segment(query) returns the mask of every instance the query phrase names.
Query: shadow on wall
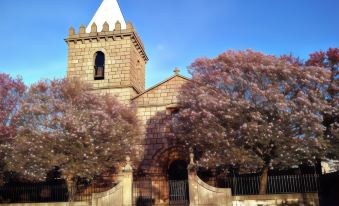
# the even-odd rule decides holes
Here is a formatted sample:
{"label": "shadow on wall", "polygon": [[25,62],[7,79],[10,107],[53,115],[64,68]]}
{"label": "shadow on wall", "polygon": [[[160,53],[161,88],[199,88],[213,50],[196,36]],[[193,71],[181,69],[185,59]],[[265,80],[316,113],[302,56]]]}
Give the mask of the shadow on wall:
{"label": "shadow on wall", "polygon": [[[157,110],[146,123],[143,138],[141,144],[143,145],[144,153],[143,158],[141,159],[139,167],[134,175],[133,189],[134,187],[133,201],[135,205],[144,205],[165,204],[171,201],[171,193],[174,187],[178,187],[179,182],[175,182],[175,186],[170,184],[174,181],[179,181],[185,179],[187,185],[187,180],[188,176],[187,171],[188,153],[171,145],[169,139],[172,135],[171,128],[171,120],[174,108],[158,107],[156,108],[151,108],[152,111]],[[185,190],[182,196],[187,199],[188,195],[188,191]]]}
{"label": "shadow on wall", "polygon": [[140,163],[140,165],[137,171],[137,175],[156,176],[162,175],[164,178],[168,178],[167,172],[171,163],[176,160],[182,160],[188,162],[189,156],[189,152],[175,146],[171,144],[170,138],[172,138],[174,134],[171,130],[171,121],[172,115],[177,112],[177,108],[160,108],[164,110],[159,111],[146,122],[144,140],[140,143],[144,145],[144,155]]}

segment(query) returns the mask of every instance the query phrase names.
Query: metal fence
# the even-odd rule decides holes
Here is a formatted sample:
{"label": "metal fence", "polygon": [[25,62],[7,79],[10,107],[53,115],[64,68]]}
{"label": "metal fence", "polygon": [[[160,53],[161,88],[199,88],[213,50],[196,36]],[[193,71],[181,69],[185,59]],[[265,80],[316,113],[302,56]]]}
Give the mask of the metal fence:
{"label": "metal fence", "polygon": [[133,206],[185,206],[189,205],[188,181],[186,180],[179,181],[163,179],[140,178],[136,178],[133,182]]}
{"label": "metal fence", "polygon": [[[266,194],[274,194],[297,193],[305,193],[318,192],[319,186],[319,174],[303,174],[301,175],[286,175],[272,176],[268,176],[267,183],[267,189]],[[232,195],[254,195],[259,194],[260,188],[260,175],[254,176],[245,176],[227,177],[222,179],[218,181],[220,186],[227,188],[232,188]]]}
{"label": "metal fence", "polygon": [[[189,201],[188,186],[187,180],[181,181],[177,181],[165,179],[136,178],[133,183],[133,206],[163,205],[166,201],[170,205],[187,205]],[[0,188],[0,203],[9,203],[52,202],[63,202],[69,199],[69,192],[65,184],[57,183],[37,183],[35,184],[8,184]],[[267,185],[267,194],[302,193],[318,192],[319,188],[319,174],[302,174],[300,175],[282,175],[268,176]],[[226,177],[218,180],[217,187],[232,188],[232,195],[254,195],[259,194],[260,186],[260,175],[246,175],[242,176]],[[73,201],[90,201],[93,193],[98,193],[106,191],[112,188],[116,184],[113,182],[106,184],[81,184],[77,186]]]}
{"label": "metal fence", "polygon": [[15,185],[11,184],[0,188],[0,203],[19,203],[42,202],[62,202],[68,200],[68,191],[66,186],[62,185],[45,185],[41,184],[29,185]]}
{"label": "metal fence", "polygon": [[116,184],[96,185],[93,184],[89,185],[78,185],[74,191],[68,191],[66,184],[54,184],[38,183],[33,184],[7,184],[0,188],[0,203],[24,203],[55,202],[64,202],[69,200],[69,194],[74,194],[73,199],[75,201],[90,201],[93,193],[98,193],[106,191],[112,188]]}
{"label": "metal fence", "polygon": [[188,182],[187,180],[181,181],[175,181],[171,180],[173,181],[169,181],[169,195],[170,205],[188,205],[189,195]]}

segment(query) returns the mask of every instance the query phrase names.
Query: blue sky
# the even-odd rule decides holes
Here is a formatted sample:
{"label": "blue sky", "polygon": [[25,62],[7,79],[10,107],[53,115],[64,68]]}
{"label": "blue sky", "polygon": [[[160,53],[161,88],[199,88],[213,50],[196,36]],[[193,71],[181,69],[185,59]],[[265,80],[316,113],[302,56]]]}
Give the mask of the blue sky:
{"label": "blue sky", "polygon": [[[147,65],[146,86],[149,87],[173,74],[173,67],[180,67],[184,75],[188,75],[185,68],[197,58],[204,56],[213,57],[224,51],[231,49],[240,50],[249,48],[269,54],[277,54],[291,53],[306,59],[311,51],[324,50],[330,47],[339,47],[339,0],[333,0],[120,0],[119,3],[126,20],[131,20],[136,28],[144,43],[150,60]],[[0,49],[0,72],[5,72],[15,76],[20,75],[28,85],[42,78],[60,78],[65,76],[67,67],[67,46],[63,39],[67,36],[69,27],[73,26],[78,29],[81,24],[88,24],[103,0],[0,0]]]}

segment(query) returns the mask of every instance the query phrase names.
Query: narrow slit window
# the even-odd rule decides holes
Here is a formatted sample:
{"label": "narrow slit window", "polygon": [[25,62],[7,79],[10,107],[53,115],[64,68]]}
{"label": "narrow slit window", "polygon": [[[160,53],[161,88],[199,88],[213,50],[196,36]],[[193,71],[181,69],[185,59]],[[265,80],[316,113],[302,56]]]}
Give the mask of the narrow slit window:
{"label": "narrow slit window", "polygon": [[102,80],[106,77],[104,76],[105,66],[105,56],[103,52],[98,51],[98,53],[97,51],[95,55],[95,59],[94,74],[95,72],[94,79],[97,80]]}

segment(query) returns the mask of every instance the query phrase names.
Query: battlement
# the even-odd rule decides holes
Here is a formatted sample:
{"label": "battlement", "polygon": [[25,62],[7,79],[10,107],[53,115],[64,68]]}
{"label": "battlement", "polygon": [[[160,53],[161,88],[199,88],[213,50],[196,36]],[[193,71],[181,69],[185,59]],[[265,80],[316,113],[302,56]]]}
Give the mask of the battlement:
{"label": "battlement", "polygon": [[[81,25],[77,34],[73,26],[69,30],[69,35],[65,40],[68,45],[68,64],[67,77],[72,78],[76,77],[90,84],[97,93],[104,94],[112,94],[118,97],[121,102],[128,103],[132,97],[144,91],[145,89],[145,68],[148,58],[141,40],[131,22],[126,23],[126,29],[122,29],[121,23],[117,21],[113,28],[106,22],[100,27],[94,23],[86,30],[85,26]],[[101,31],[97,31],[99,27]]]}
{"label": "battlement", "polygon": [[130,21],[127,24],[126,29],[122,29],[121,26],[121,22],[117,21],[114,26],[114,30],[110,30],[110,26],[106,21],[103,25],[103,27],[102,31],[97,31],[97,26],[94,22],[91,26],[91,31],[90,33],[86,33],[86,29],[84,25],[80,26],[78,34],[76,32],[73,26],[69,30],[69,36],[65,40],[67,44],[73,43],[75,44],[80,43],[78,42],[83,43],[87,40],[91,41],[94,40],[100,41],[98,40],[102,39],[106,39],[104,40],[113,39],[113,41],[117,40],[126,39],[131,39],[132,42],[140,54],[147,63],[148,59],[148,58],[146,54],[144,46],[139,36]]}

